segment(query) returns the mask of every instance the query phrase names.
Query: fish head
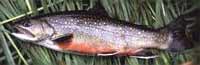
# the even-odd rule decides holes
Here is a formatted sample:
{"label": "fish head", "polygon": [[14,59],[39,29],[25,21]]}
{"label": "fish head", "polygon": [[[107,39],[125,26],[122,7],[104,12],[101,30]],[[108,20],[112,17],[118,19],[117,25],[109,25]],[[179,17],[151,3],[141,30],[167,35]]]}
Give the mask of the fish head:
{"label": "fish head", "polygon": [[21,21],[20,20],[18,24],[18,22],[14,24],[14,27],[17,31],[11,34],[18,38],[26,41],[37,41],[45,39],[51,36],[52,34],[53,36],[54,31],[52,27],[48,24],[46,20],[42,19],[38,19],[34,20],[32,19],[28,19],[30,20]]}

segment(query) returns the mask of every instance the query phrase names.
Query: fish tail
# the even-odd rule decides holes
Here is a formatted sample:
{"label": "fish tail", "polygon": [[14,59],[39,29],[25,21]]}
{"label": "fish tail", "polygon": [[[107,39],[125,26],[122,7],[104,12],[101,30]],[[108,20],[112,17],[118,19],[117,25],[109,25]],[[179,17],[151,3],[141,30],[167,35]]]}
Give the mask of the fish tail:
{"label": "fish tail", "polygon": [[175,20],[168,24],[170,25],[166,26],[171,30],[173,31],[177,31],[177,30],[181,31],[185,31],[186,30],[188,25],[193,23],[197,23],[197,19],[200,18],[199,15],[200,17],[200,8],[194,8],[196,9],[192,9],[191,11],[183,13],[182,15],[178,16]]}
{"label": "fish tail", "polygon": [[170,51],[175,51],[189,49],[194,47],[194,44],[191,37],[188,36],[192,34],[188,34],[188,30],[191,30],[188,28],[191,24],[195,24],[199,21],[198,20],[196,20],[200,18],[200,9],[196,8],[198,9],[195,9],[185,14],[178,16],[173,22],[169,23],[168,27],[167,27],[170,32],[172,35],[173,40],[169,47]]}

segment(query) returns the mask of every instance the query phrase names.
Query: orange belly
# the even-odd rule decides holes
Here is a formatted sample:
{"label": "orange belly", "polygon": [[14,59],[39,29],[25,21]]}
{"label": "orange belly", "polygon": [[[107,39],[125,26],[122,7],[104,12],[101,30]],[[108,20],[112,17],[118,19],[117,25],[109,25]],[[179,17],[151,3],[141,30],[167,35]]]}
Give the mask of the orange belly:
{"label": "orange belly", "polygon": [[74,42],[62,42],[58,43],[58,46],[63,49],[68,51],[72,51],[84,54],[91,54],[106,53],[110,53],[115,52],[115,49],[109,46],[105,46],[101,45],[103,46],[99,45],[98,46],[94,45],[91,45],[91,43],[78,42],[72,41]]}
{"label": "orange belly", "polygon": [[[119,56],[132,56],[136,54],[141,51],[142,51],[141,48],[139,52],[138,50],[140,49],[129,48],[121,48],[119,49],[113,45],[112,45],[108,43],[101,43],[97,42],[97,43],[92,42],[88,42],[72,41],[68,42],[70,41],[63,41],[65,42],[60,42],[59,41],[58,46],[64,50],[65,52],[65,50],[67,51],[71,51],[85,55],[92,54],[90,55],[105,54],[111,54]],[[101,56],[105,56],[107,55],[103,55]]]}

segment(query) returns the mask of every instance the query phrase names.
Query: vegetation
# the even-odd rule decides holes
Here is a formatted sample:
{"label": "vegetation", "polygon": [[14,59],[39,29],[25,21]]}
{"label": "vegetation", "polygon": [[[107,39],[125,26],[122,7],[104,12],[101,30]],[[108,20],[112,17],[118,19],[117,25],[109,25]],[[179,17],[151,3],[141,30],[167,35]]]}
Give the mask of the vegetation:
{"label": "vegetation", "polygon": [[[86,56],[82,56],[58,52],[39,46],[31,44],[27,42],[24,42],[14,38],[14,37],[10,36],[9,31],[13,30],[11,23],[18,19],[25,17],[38,15],[40,14],[51,13],[60,11],[75,10],[83,10],[83,9],[87,10],[91,8],[95,5],[97,1],[95,0],[0,0],[0,65],[121,65],[121,61],[124,59],[126,65],[172,65],[173,62],[176,61],[174,64],[178,64],[187,60],[190,59],[190,55],[186,54],[181,54],[175,57],[171,53],[162,51],[157,51],[155,52],[159,52],[160,57],[159,57],[155,59],[139,59],[131,57],[102,57]],[[129,21],[133,23],[141,24],[156,28],[161,27],[167,24],[178,16],[192,10],[196,4],[194,3],[198,3],[194,0],[190,1],[191,0],[100,0],[101,3],[104,7],[107,13],[112,17],[117,19]]]}

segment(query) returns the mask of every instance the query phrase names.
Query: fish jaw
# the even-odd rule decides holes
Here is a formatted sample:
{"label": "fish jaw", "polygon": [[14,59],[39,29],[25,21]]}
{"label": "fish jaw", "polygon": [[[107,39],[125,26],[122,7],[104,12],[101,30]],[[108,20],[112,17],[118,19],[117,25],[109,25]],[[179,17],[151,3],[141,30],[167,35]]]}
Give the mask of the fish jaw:
{"label": "fish jaw", "polygon": [[37,37],[32,37],[32,36],[21,33],[12,33],[10,34],[22,40],[27,41],[32,41],[33,42],[39,40]]}

